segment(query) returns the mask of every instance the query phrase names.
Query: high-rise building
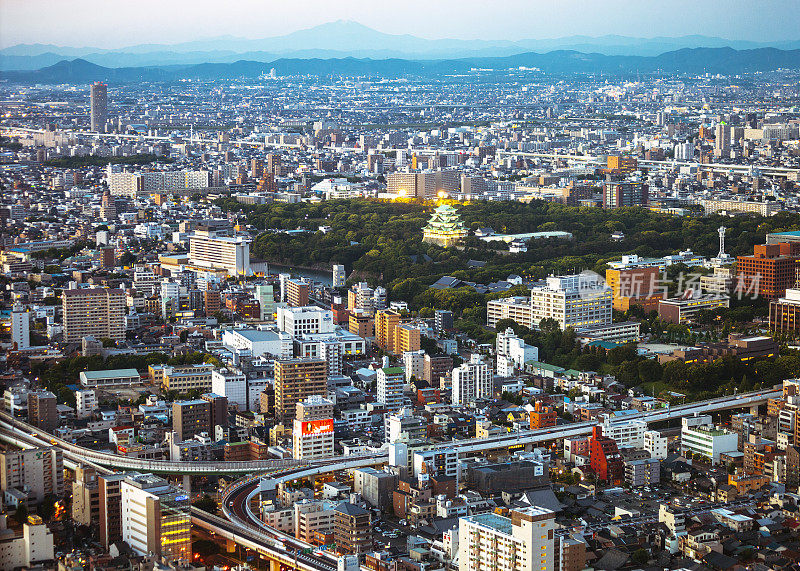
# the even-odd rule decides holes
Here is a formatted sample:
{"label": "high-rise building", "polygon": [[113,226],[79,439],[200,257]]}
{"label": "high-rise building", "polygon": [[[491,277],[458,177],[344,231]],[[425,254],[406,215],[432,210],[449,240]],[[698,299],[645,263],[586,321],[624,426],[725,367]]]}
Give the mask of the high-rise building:
{"label": "high-rise building", "polygon": [[334,264],[332,272],[332,288],[340,288],[345,286],[346,280],[346,275],[345,266],[341,264]]}
{"label": "high-rise building", "polygon": [[314,395],[296,404],[296,416],[293,422],[292,438],[293,446],[293,455],[295,459],[309,460],[327,458],[334,454],[334,443],[333,416],[334,402],[319,395]]}
{"label": "high-rise building", "polygon": [[94,132],[104,132],[108,116],[107,113],[107,85],[100,82],[95,82],[90,87],[90,130]]}
{"label": "high-rise building", "polygon": [[589,448],[590,466],[599,481],[609,482],[614,485],[620,484],[624,477],[624,468],[622,456],[619,452],[616,441],[608,437],[603,435],[603,429],[599,426],[595,426],[589,441]]}
{"label": "high-rise building", "polygon": [[426,354],[424,364],[423,379],[435,387],[440,387],[440,378],[447,376],[451,371],[453,367],[453,360],[451,356],[447,355],[437,355],[433,356]]}
{"label": "high-rise building", "polygon": [[189,239],[189,263],[197,267],[215,270],[225,270],[230,276],[247,276],[253,274],[250,265],[250,240],[242,237],[233,237],[217,236],[210,232],[196,231]]}
{"label": "high-rise building", "polygon": [[98,480],[96,470],[92,468],[80,466],[75,469],[75,479],[72,485],[72,504],[71,517],[76,523],[86,526],[93,526],[99,521],[100,513]]}
{"label": "high-rise building", "polygon": [[293,337],[297,338],[305,334],[333,333],[335,330],[335,326],[333,322],[333,311],[310,305],[296,307],[280,307],[277,311],[277,325],[279,330],[289,334]]}
{"label": "high-rise building", "polygon": [[606,270],[605,277],[607,285],[611,288],[613,298],[612,302],[613,308],[622,311],[627,311],[632,307],[638,305],[647,313],[658,310],[658,300],[663,299],[664,293],[656,290],[660,277],[660,267],[632,267],[630,268],[610,268]]}
{"label": "high-rise building", "polygon": [[214,431],[216,426],[228,427],[228,401],[227,397],[210,392],[201,395],[201,399],[209,403],[209,420],[210,434]]}
{"label": "high-rise building", "polygon": [[63,458],[61,450],[55,447],[47,447],[24,450],[0,452],[0,491],[4,492],[13,489],[26,493],[28,501],[33,504],[41,502],[47,494],[61,497],[64,492],[63,468]]}
{"label": "high-rise building", "polygon": [[28,392],[28,422],[34,426],[46,432],[53,433],[58,426],[58,420],[57,401],[56,397],[52,392],[44,390]]}
{"label": "high-rise building", "polygon": [[210,424],[211,413],[210,412],[210,402],[199,399],[194,400],[180,401],[173,402],[172,407],[173,432],[175,432],[177,441],[181,442],[193,438],[194,436],[203,432],[213,434],[213,428]]}
{"label": "high-rise building", "polygon": [[405,383],[405,373],[403,368],[399,367],[385,367],[376,370],[377,394],[377,401],[385,406],[388,411],[395,411],[401,409],[403,404],[403,391]]}
{"label": "high-rise building", "polygon": [[345,554],[359,554],[371,551],[373,546],[372,533],[370,526],[370,513],[362,507],[347,502],[343,502],[335,508],[334,521],[334,541],[339,552]]}
{"label": "high-rise building", "polygon": [[83,337],[92,336],[98,339],[107,338],[116,341],[125,341],[125,328],[126,296],[124,291],[119,289],[95,288],[64,290],[62,296],[63,324],[63,339],[65,343],[71,343],[80,342]]}
{"label": "high-rise building", "polygon": [[772,300],[785,296],[787,288],[793,288],[797,280],[800,267],[800,242],[785,242],[781,243],[758,245],[754,246],[754,254],[750,256],[737,256],[737,282],[736,287],[745,295],[756,295]]}
{"label": "high-rise building", "polygon": [[20,305],[15,305],[11,314],[11,334],[12,346],[17,350],[23,350],[30,348],[30,313],[23,310]]}
{"label": "high-rise building", "polygon": [[261,320],[273,320],[276,309],[276,305],[274,297],[274,289],[272,284],[260,284],[255,287],[256,298],[260,305],[261,314],[260,315]]}
{"label": "high-rise building", "polygon": [[494,513],[486,513],[459,518],[458,531],[458,551],[459,571],[482,571],[488,569],[499,571],[550,571],[554,569],[554,546],[555,512],[538,506],[512,510],[509,517],[504,517]]}
{"label": "high-rise building", "polygon": [[649,201],[648,185],[642,182],[634,181],[615,181],[607,180],[603,186],[603,194],[602,201],[604,208],[613,208],[635,206],[646,206]]}
{"label": "high-rise building", "polygon": [[166,480],[151,474],[140,474],[126,477],[120,484],[122,524],[122,539],[139,555],[151,554],[173,560],[191,558],[191,520],[189,496],[183,491],[170,485]]}
{"label": "high-rise building", "polygon": [[473,353],[470,362],[461,365],[452,370],[452,404],[467,405],[478,399],[492,398],[494,393],[493,388],[492,370],[489,365],[480,360],[480,355]]}
{"label": "high-rise building", "polygon": [[286,289],[286,301],[290,307],[301,307],[309,305],[310,287],[310,283],[302,279],[289,278],[285,281]]}
{"label": "high-rise building", "polygon": [[275,363],[274,374],[276,419],[288,426],[296,412],[296,404],[309,396],[327,394],[328,363],[323,359],[277,359]]}
{"label": "high-rise building", "polygon": [[440,335],[452,330],[454,327],[454,323],[453,312],[448,310],[436,310],[434,315],[435,319],[435,332]]}
{"label": "high-rise building", "polygon": [[533,325],[538,325],[541,320],[548,318],[556,320],[562,330],[568,327],[581,328],[600,325],[609,325],[612,321],[612,291],[598,276],[593,274],[579,274],[575,275],[548,277],[545,286],[532,288],[530,301]]}
{"label": "high-rise building", "polygon": [[121,482],[126,478],[126,474],[115,473],[98,475],[99,505],[99,517],[98,522],[100,542],[107,549],[113,544],[122,540]]}

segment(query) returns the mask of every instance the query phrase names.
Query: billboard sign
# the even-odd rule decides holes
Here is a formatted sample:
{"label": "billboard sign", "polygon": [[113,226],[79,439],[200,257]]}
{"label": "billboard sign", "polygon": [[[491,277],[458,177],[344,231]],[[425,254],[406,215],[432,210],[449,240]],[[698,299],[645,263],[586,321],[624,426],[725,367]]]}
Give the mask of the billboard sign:
{"label": "billboard sign", "polygon": [[302,436],[308,436],[327,433],[332,433],[334,430],[333,424],[333,419],[317,419],[319,420],[302,421],[301,432]]}

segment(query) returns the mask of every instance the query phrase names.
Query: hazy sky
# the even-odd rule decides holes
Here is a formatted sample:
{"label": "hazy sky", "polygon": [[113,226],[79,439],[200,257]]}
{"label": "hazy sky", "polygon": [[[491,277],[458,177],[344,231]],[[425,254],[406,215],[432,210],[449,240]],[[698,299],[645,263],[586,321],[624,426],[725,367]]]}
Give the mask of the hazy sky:
{"label": "hazy sky", "polygon": [[49,43],[71,46],[119,47],[140,43],[173,43],[224,35],[258,38],[280,35],[337,19],[354,20],[386,33],[411,34],[428,38],[468,38],[501,39],[552,38],[576,34],[593,35],[617,34],[644,37],[701,34],[736,39],[767,41],[800,39],[800,0],[0,0],[0,43],[3,47],[20,43]]}

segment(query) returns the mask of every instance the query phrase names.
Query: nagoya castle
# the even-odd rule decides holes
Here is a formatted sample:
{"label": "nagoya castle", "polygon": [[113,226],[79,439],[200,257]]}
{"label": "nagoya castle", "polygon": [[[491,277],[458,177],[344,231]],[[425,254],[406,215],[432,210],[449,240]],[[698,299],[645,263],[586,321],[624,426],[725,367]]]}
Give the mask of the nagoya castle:
{"label": "nagoya castle", "polygon": [[449,205],[445,204],[441,204],[434,211],[429,221],[427,226],[423,228],[423,242],[435,244],[444,247],[448,247],[456,243],[467,235],[467,231],[462,222],[456,209]]}

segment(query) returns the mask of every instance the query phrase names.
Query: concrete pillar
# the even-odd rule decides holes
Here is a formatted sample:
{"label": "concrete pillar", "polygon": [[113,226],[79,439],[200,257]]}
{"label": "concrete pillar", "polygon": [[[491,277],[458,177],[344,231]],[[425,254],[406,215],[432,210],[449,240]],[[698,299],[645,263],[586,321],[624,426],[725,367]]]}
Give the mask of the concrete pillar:
{"label": "concrete pillar", "polygon": [[191,494],[191,476],[187,474],[186,473],[183,477],[182,487],[185,493],[187,494]]}
{"label": "concrete pillar", "polygon": [[750,414],[752,414],[754,416],[758,416],[759,414],[759,405],[755,404],[757,405],[752,405],[750,408]]}
{"label": "concrete pillar", "polygon": [[281,565],[278,561],[270,559],[269,562],[269,571],[281,571]]}
{"label": "concrete pillar", "polygon": [[226,544],[225,548],[227,553],[234,553],[236,550],[237,546],[234,540],[230,539],[226,539]]}

